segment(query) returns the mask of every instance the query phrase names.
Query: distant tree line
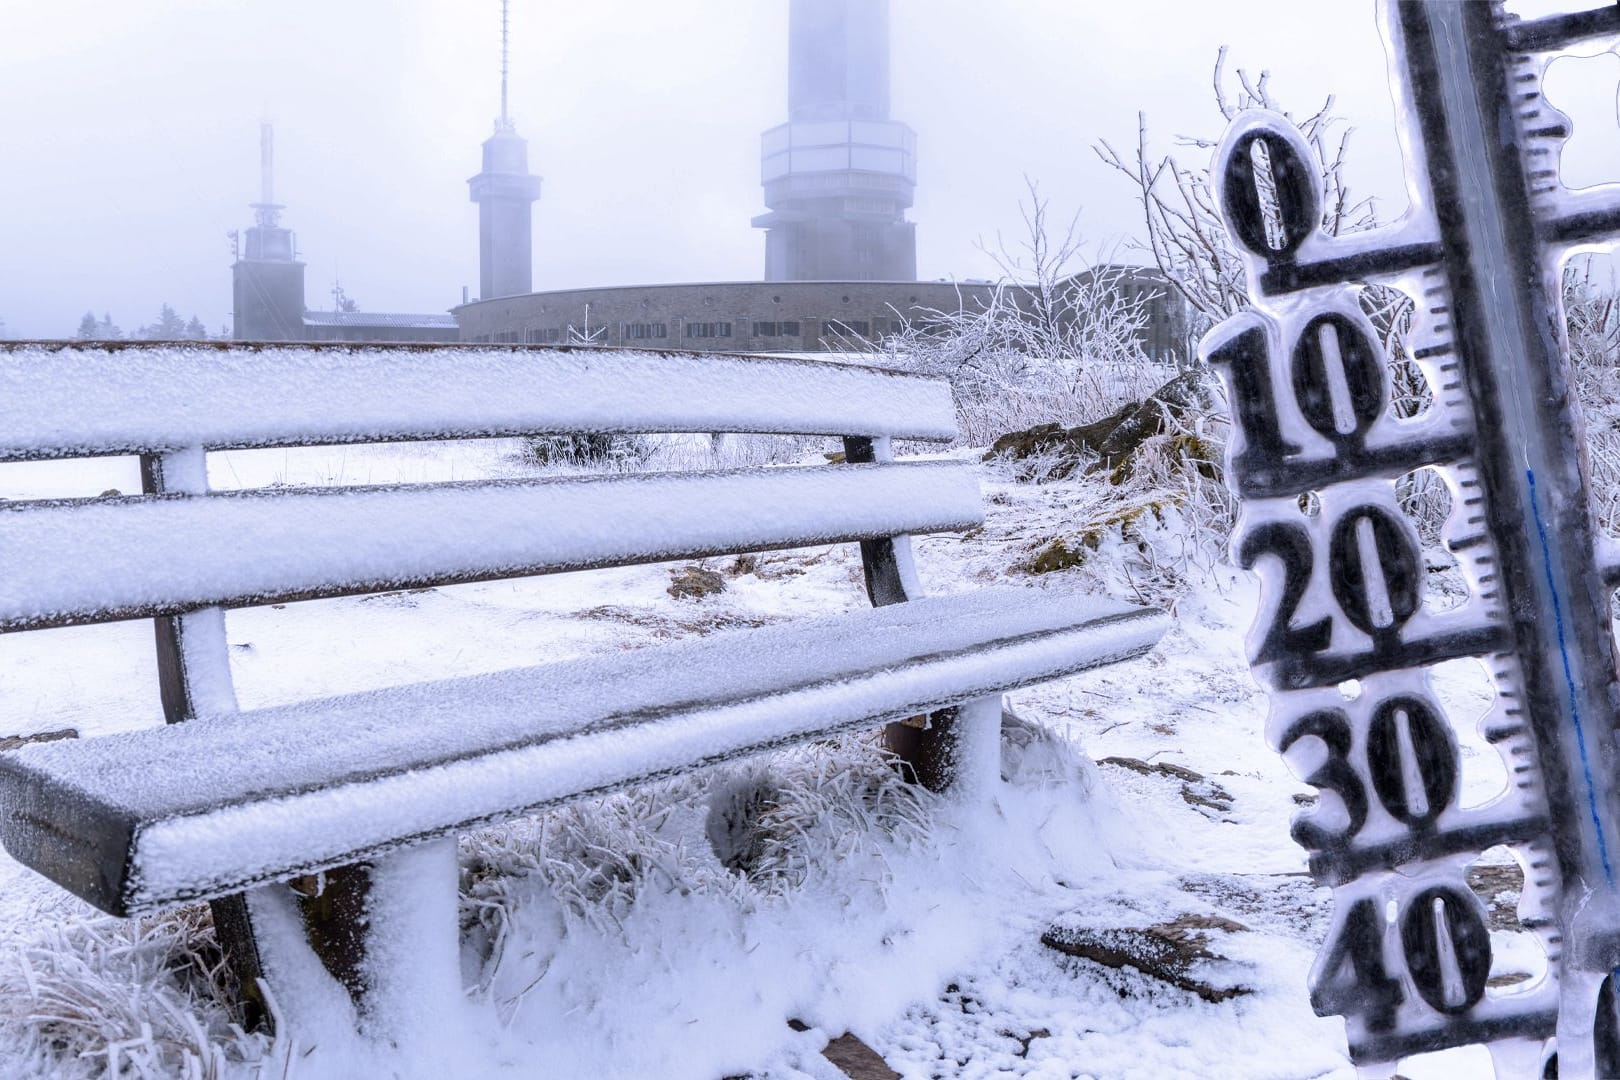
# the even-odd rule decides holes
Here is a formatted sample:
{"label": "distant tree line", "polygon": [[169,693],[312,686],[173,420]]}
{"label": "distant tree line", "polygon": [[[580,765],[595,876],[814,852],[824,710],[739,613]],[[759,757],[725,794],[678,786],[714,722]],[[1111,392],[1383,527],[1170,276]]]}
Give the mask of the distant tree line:
{"label": "distant tree line", "polygon": [[152,323],[140,326],[127,335],[106,313],[98,320],[92,311],[87,311],[81,319],[74,337],[81,340],[121,340],[127,338],[134,340],[207,340],[211,338],[230,338],[229,328],[222,327],[217,335],[211,335],[200,319],[194,315],[187,321],[182,319],[170,304],[164,303],[156,320]]}

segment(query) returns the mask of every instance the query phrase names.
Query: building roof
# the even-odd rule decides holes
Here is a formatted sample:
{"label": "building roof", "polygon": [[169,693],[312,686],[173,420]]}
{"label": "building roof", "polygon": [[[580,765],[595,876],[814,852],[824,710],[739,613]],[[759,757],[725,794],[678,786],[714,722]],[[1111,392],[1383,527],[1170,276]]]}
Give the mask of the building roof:
{"label": "building roof", "polygon": [[909,289],[951,288],[966,290],[991,290],[1000,286],[995,282],[978,280],[930,279],[884,280],[835,279],[773,280],[760,279],[721,281],[663,282],[632,284],[608,284],[537,290],[532,292],[472,300],[450,309],[456,311],[535,297],[564,297],[576,294],[614,292],[626,294],[659,290],[695,289],[778,291],[797,287],[841,285],[864,289],[878,288]]}
{"label": "building roof", "polygon": [[303,323],[307,326],[323,326],[351,328],[455,329],[457,325],[455,318],[448,314],[433,314],[313,311],[304,313]]}

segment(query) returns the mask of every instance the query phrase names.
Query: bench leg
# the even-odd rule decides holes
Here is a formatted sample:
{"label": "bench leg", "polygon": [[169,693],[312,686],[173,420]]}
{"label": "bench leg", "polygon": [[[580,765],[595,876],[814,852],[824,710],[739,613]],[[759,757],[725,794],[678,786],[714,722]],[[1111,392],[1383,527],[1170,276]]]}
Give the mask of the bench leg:
{"label": "bench leg", "polygon": [[[999,775],[1000,694],[928,714],[925,727],[908,723],[890,723],[884,731],[884,743],[909,779],[937,792],[960,787],[965,795],[970,791],[988,798]],[[908,535],[859,541],[865,588],[874,607],[906,602],[923,594],[915,570]],[[845,461],[852,465],[894,461],[893,448],[889,438],[844,437]]]}
{"label": "bench leg", "polygon": [[288,1019],[301,1041],[338,1023],[369,1038],[400,1047],[409,1044],[412,1034],[444,1029],[462,1008],[457,897],[458,870],[455,839],[428,842],[367,863],[343,867],[321,875],[319,895],[304,897],[285,885],[269,886],[252,894],[252,909],[260,922],[266,974],[279,1010]]}
{"label": "bench leg", "polygon": [[891,723],[885,730],[885,746],[899,758],[910,779],[933,791],[954,791],[969,799],[988,798],[1000,776],[1000,734],[1002,703],[1001,695],[992,695],[929,714],[926,729],[906,723]]}
{"label": "bench leg", "polygon": [[362,1032],[397,1044],[411,1033],[440,1029],[463,1009],[464,999],[460,967],[457,842],[453,837],[418,845],[379,859],[372,865],[365,907],[359,964],[362,984],[357,1000]]}
{"label": "bench leg", "polygon": [[246,895],[236,894],[209,902],[216,940],[223,954],[227,970],[235,984],[236,999],[243,1028],[249,1031],[262,1030],[273,1035],[273,1020],[260,987],[264,972],[259,946]]}

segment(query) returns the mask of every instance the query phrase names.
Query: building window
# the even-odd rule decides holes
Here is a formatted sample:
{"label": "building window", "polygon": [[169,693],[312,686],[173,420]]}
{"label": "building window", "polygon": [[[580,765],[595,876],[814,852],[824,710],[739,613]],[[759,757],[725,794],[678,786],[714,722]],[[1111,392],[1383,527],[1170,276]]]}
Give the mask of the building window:
{"label": "building window", "polygon": [[689,322],[685,324],[684,333],[685,338],[728,338],[732,337],[732,323],[728,322]]}
{"label": "building window", "polygon": [[755,337],[797,337],[800,333],[800,323],[794,319],[785,321],[755,321],[753,325],[753,332]]}
{"label": "building window", "polygon": [[494,342],[499,343],[512,344],[519,343],[521,339],[520,333],[516,331],[509,331],[505,332],[499,332],[494,335]]}
{"label": "building window", "polygon": [[870,321],[866,320],[827,320],[826,325],[826,333],[832,335],[855,336],[863,338],[869,338],[871,331]]}
{"label": "building window", "polygon": [[663,339],[667,338],[667,324],[663,322],[628,322],[623,324],[623,340],[634,340]]}
{"label": "building window", "polygon": [[562,329],[557,327],[549,328],[535,328],[527,330],[525,340],[532,344],[553,344],[561,342],[563,335]]}

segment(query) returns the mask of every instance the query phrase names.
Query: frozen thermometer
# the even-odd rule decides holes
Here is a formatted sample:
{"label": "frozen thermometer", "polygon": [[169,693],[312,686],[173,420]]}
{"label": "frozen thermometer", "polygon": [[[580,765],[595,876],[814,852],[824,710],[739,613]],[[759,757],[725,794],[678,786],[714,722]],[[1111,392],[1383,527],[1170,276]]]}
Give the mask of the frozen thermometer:
{"label": "frozen thermometer", "polygon": [[[1620,1076],[1620,1023],[1614,974],[1620,966],[1620,678],[1609,610],[1618,564],[1593,522],[1582,426],[1566,354],[1560,275],[1571,252],[1620,242],[1620,185],[1567,192],[1555,167],[1569,124],[1540,97],[1547,61],[1575,42],[1620,38],[1620,5],[1523,22],[1494,5],[1396,0],[1381,7],[1404,138],[1412,207],[1394,227],[1340,238],[1322,231],[1322,181],[1307,143],[1284,117],[1256,110],[1233,120],[1214,161],[1222,220],[1246,256],[1251,307],[1207,334],[1201,353],[1226,378],[1234,419],[1227,477],[1243,501],[1233,553],[1261,575],[1264,607],[1249,644],[1252,668],[1273,693],[1269,737],[1324,797],[1293,825],[1317,878],[1335,889],[1334,923],[1311,979],[1317,1011],[1345,1015],[1353,1060],[1372,1075],[1387,1074],[1407,1055],[1471,1043],[1490,1045],[1502,1076],[1535,1075],[1555,1034],[1560,1077]],[[1485,805],[1463,806],[1455,722],[1431,691],[1433,665],[1470,656],[1487,663],[1496,695],[1480,731],[1501,752],[1510,783]],[[1491,933],[1464,873],[1487,847],[1509,846],[1526,872],[1520,922],[1539,937],[1548,961],[1542,976],[1493,987]],[[1442,536],[1467,581],[1467,600],[1443,614],[1425,609],[1422,549],[1399,495],[1419,468],[1440,474],[1452,499]],[[1392,286],[1409,297],[1408,358],[1427,382],[1429,405],[1414,416],[1397,407],[1368,289]]]}

